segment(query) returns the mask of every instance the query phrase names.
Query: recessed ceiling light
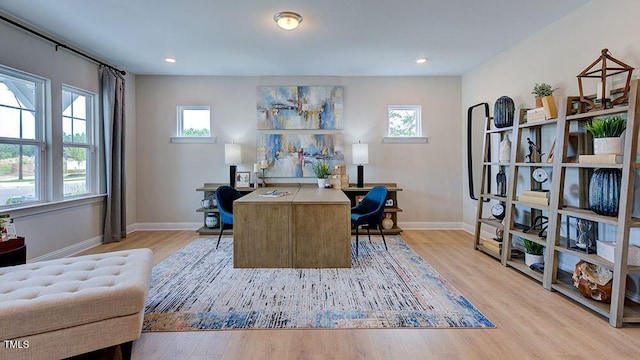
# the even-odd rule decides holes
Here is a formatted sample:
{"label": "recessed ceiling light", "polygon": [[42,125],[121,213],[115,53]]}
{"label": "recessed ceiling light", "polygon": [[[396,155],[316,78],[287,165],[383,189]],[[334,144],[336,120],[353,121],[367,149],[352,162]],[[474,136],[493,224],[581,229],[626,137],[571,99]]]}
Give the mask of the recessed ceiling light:
{"label": "recessed ceiling light", "polygon": [[168,63],[175,63],[177,60],[174,58],[167,58],[164,60]]}
{"label": "recessed ceiling light", "polygon": [[273,18],[276,23],[277,23],[279,27],[285,30],[292,30],[298,27],[298,26],[303,20],[302,16],[294,12],[286,11],[276,13]]}
{"label": "recessed ceiling light", "polygon": [[427,58],[418,58],[416,61],[416,63],[421,64],[423,64],[427,62]]}

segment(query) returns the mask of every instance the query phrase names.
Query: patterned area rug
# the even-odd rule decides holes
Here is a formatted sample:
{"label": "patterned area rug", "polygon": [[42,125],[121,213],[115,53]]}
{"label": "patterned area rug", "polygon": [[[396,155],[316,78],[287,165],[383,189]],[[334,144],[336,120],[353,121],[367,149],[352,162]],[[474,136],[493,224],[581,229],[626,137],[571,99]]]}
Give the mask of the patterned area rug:
{"label": "patterned area rug", "polygon": [[389,251],[386,251],[380,237],[372,237],[372,244],[365,238],[360,243],[359,256],[355,257],[355,243],[351,269],[233,269],[232,238],[223,238],[219,248],[215,249],[216,239],[197,239],[153,268],[143,327],[144,332],[231,329],[365,328],[484,328],[495,326],[450,284],[419,256],[411,250],[399,236],[386,236]]}

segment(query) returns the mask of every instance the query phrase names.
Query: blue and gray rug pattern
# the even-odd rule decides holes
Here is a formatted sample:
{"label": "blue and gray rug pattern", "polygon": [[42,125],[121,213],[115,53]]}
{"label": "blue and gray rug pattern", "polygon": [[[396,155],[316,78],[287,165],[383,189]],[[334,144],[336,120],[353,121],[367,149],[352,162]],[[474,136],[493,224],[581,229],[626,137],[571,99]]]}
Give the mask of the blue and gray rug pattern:
{"label": "blue and gray rug pattern", "polygon": [[144,318],[143,332],[231,329],[300,329],[323,328],[485,328],[494,326],[487,318],[427,263],[407,246],[400,236],[387,236],[388,252],[379,236],[374,236],[370,244],[366,239],[360,242],[359,256],[352,255],[352,269],[233,269],[232,238],[223,238],[219,248],[215,248],[216,239],[207,238],[197,239],[154,267]]}

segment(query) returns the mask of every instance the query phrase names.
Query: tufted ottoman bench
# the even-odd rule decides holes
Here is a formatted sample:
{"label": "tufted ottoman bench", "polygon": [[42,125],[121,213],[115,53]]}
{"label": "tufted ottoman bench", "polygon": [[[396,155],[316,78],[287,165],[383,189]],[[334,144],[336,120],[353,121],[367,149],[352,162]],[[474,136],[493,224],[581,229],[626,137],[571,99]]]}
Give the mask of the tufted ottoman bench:
{"label": "tufted ottoman bench", "polygon": [[123,359],[131,356],[132,342],[140,336],[146,297],[149,285],[152,262],[152,252],[148,249],[130,250],[45,261],[10,267],[0,268],[0,343],[0,359],[59,359],[122,344]]}

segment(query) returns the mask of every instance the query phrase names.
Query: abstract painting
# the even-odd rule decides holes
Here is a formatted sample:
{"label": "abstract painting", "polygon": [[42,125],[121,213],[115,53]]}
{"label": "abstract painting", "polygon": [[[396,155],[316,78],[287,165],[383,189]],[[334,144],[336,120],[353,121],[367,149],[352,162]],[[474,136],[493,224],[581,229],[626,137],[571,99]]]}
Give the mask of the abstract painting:
{"label": "abstract painting", "polygon": [[344,144],[342,134],[257,134],[257,160],[267,159],[268,167],[265,173],[265,177],[315,177],[312,166],[316,162],[320,160],[326,161],[332,170],[334,165],[344,164]]}
{"label": "abstract painting", "polygon": [[257,112],[258,122],[257,129],[262,130],[290,130],[311,129],[334,130],[343,128],[343,95],[344,91],[342,86],[265,86],[257,88]]}

